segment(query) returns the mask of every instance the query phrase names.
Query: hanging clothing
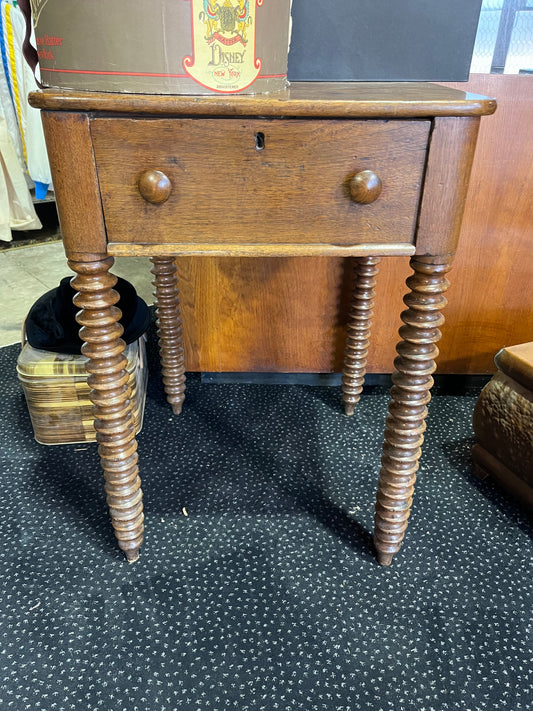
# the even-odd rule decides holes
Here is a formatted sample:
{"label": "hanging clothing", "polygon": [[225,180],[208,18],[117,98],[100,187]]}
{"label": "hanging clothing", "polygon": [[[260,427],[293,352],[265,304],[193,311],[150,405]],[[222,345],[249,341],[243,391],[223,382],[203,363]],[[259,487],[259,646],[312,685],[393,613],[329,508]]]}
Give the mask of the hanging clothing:
{"label": "hanging clothing", "polygon": [[[44,198],[51,183],[50,169],[39,111],[28,105],[27,95],[38,88],[33,73],[23,56],[22,47],[26,31],[25,19],[20,9],[7,0],[1,0],[0,17],[0,46],[4,79],[0,87],[0,100],[17,155],[27,169],[29,176],[35,185],[37,198]],[[18,133],[14,133],[14,120],[18,126]],[[31,40],[35,45],[35,37],[33,31]]]}
{"label": "hanging clothing", "polygon": [[35,211],[31,195],[26,184],[25,175],[9,132],[7,122],[0,104],[0,240],[11,241],[12,237],[11,229],[24,230],[40,229],[42,225]]}

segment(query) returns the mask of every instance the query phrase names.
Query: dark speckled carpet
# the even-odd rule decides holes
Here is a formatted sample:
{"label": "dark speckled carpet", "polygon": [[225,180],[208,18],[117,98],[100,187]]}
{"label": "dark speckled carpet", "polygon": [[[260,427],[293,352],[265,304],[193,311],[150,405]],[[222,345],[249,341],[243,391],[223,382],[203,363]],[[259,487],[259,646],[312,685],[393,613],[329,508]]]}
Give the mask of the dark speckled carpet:
{"label": "dark speckled carpet", "polygon": [[128,565],[116,547],[109,525],[95,444],[48,447],[36,444],[15,369],[18,346],[1,349],[1,546],[0,709],[42,711],[220,711],[331,710],[342,711],[525,711],[533,708],[531,614],[532,533],[524,514],[491,484],[478,482],[470,473],[471,415],[477,394],[434,397],[412,517],[404,548],[389,570],[378,567],[371,553],[370,534],[387,394],[380,387],[367,390],[353,418],[344,418],[338,388],[299,386],[202,384],[198,376],[190,376],[183,415],[175,419],[163,398],[151,336],[151,371],[144,429],[139,437],[147,532],[139,563]]}

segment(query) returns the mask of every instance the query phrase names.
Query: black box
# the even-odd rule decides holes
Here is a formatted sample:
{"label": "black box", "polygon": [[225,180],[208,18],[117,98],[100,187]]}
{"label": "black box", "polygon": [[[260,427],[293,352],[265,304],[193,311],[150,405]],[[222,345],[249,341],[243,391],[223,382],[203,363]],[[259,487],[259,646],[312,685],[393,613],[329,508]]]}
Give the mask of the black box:
{"label": "black box", "polygon": [[291,47],[289,55],[288,76],[291,81],[466,81],[468,77],[482,0],[294,0],[292,9],[293,23]]}

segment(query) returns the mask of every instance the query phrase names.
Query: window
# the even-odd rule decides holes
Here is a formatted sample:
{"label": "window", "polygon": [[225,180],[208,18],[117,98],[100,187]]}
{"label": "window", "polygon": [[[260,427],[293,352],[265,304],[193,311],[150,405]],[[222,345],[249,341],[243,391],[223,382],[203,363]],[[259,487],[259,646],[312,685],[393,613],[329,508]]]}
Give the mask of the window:
{"label": "window", "polygon": [[483,0],[471,67],[471,72],[480,73],[533,74],[533,0]]}

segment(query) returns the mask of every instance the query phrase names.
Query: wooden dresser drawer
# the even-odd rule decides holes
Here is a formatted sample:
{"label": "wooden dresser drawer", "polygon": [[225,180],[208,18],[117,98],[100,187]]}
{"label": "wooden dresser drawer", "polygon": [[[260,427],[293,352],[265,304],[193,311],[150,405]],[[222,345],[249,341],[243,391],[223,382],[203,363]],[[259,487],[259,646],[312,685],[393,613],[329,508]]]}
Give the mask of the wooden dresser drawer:
{"label": "wooden dresser drawer", "polygon": [[[205,119],[160,119],[96,118],[91,121],[91,131],[109,242],[143,244],[310,244],[412,243],[431,123],[425,120],[395,120]],[[350,194],[350,180],[360,171],[373,171],[382,182],[382,193],[371,204],[357,204]],[[161,171],[168,179],[166,192],[142,197],[143,183],[150,171]],[[152,199],[165,199],[155,204]]]}

